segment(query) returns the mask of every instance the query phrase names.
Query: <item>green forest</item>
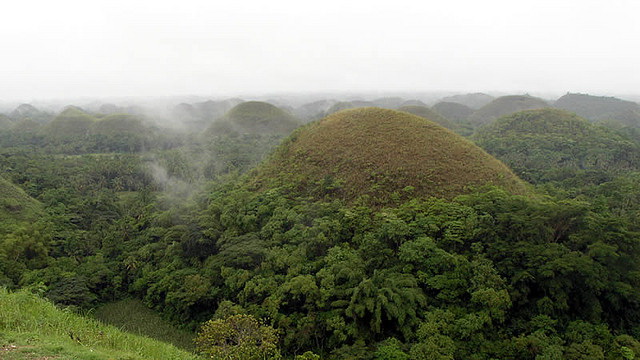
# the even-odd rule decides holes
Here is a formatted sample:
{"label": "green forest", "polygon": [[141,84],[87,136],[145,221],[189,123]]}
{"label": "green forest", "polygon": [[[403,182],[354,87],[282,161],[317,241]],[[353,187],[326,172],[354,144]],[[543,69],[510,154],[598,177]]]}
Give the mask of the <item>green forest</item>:
{"label": "green forest", "polygon": [[180,126],[169,127],[154,117],[135,111],[109,112],[72,106],[51,113],[25,105],[0,117],[0,359],[338,359],[403,360],[582,359],[640,359],[640,111],[636,103],[617,109],[618,100],[571,93],[555,103],[526,95],[496,97],[479,106],[449,99],[434,104],[380,99],[365,102],[320,101],[293,108],[260,101],[227,101],[177,105],[171,116]]}

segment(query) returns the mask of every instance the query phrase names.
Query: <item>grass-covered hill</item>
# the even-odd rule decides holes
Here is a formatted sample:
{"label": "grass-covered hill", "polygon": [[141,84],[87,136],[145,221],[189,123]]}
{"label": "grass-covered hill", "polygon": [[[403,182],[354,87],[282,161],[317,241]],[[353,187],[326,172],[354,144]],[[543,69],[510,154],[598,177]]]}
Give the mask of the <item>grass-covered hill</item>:
{"label": "grass-covered hill", "polygon": [[40,123],[44,123],[50,121],[52,117],[52,114],[42,111],[30,104],[21,104],[8,115],[12,120],[17,121],[24,119],[30,119]]}
{"label": "grass-covered hill", "polygon": [[0,224],[6,221],[13,221],[17,220],[22,221],[35,219],[42,211],[42,207],[40,203],[25,193],[22,189],[0,176]]}
{"label": "grass-covered hill", "polygon": [[127,135],[143,135],[146,129],[141,120],[141,119],[133,115],[127,114],[112,114],[107,116],[106,116],[93,124],[91,131],[92,133],[106,136]]}
{"label": "grass-covered hill", "polygon": [[351,201],[363,195],[369,196],[372,203],[385,205],[398,196],[425,197],[433,196],[450,198],[468,191],[469,186],[491,184],[501,186],[515,193],[526,193],[525,185],[503,164],[469,141],[433,122],[408,113],[377,108],[360,108],[337,113],[303,127],[290,136],[258,170],[253,181],[259,187],[265,188],[271,185],[285,185],[292,186],[303,193],[319,196],[327,195]]}
{"label": "grass-covered hill", "polygon": [[457,125],[444,116],[428,107],[424,106],[403,106],[399,108],[398,107],[398,111],[406,112],[414,115],[419,116],[437,123],[442,126],[451,130],[456,131]]}
{"label": "grass-covered hill", "polygon": [[375,99],[371,101],[374,105],[373,106],[390,109],[396,109],[403,105],[404,99],[400,97],[385,97],[381,98]]}
{"label": "grass-covered hill", "polygon": [[91,132],[93,126],[96,121],[95,117],[85,112],[79,108],[70,106],[59,114],[49,123],[42,129],[42,135],[49,141],[57,142],[58,141],[73,141],[88,136]]}
{"label": "grass-covered hill", "polygon": [[294,109],[294,114],[299,118],[306,122],[319,119],[323,117],[327,112],[337,101],[328,99],[322,99],[324,100],[319,100],[309,103],[304,104]]}
{"label": "grass-covered hill", "polygon": [[482,93],[473,93],[469,94],[464,94],[449,96],[440,100],[446,102],[452,102],[461,104],[473,109],[478,109],[486,105],[492,101],[495,97]]}
{"label": "grass-covered hill", "polygon": [[543,109],[519,112],[502,118],[478,130],[474,137],[476,143],[511,167],[520,176],[528,181],[537,182],[573,175],[579,171],[594,170],[608,172],[616,172],[640,169],[640,146],[627,138],[609,129],[595,125],[576,115],[562,110],[552,109]]}
{"label": "grass-covered hill", "polygon": [[432,107],[433,110],[445,117],[457,123],[465,123],[469,118],[474,111],[473,109],[465,105],[459,103],[451,102],[439,102]]}
{"label": "grass-covered hill", "polygon": [[288,134],[301,124],[292,114],[266,102],[252,101],[248,101],[237,105],[227,112],[222,118],[217,120],[209,127],[208,132],[210,134],[235,132],[249,134]]}
{"label": "grass-covered hill", "polygon": [[221,117],[235,106],[243,102],[241,99],[231,98],[233,99],[217,100],[211,100],[191,104],[187,103],[182,103],[175,106],[172,111],[171,116],[173,120],[178,122],[193,130],[201,130],[206,128],[212,121]]}
{"label": "grass-covered hill", "polygon": [[86,318],[69,311],[60,310],[51,303],[25,291],[10,293],[0,288],[0,358],[8,360],[42,360],[46,359],[65,360],[87,359],[96,360],[152,360],[173,359],[178,360],[199,359],[196,355],[179,349],[172,345],[141,336],[124,332],[113,326],[107,326],[96,320]]}
{"label": "grass-covered hill", "polygon": [[622,100],[614,97],[595,96],[586,94],[580,94],[568,93],[557,100],[554,104],[555,107],[573,112],[589,120],[616,123],[623,126],[640,127],[640,105],[634,102]]}
{"label": "grass-covered hill", "polygon": [[543,100],[539,98],[526,95],[510,95],[497,98],[481,108],[475,111],[469,118],[470,123],[476,127],[487,124],[496,119],[502,116],[525,110],[538,109],[549,107],[549,104]]}

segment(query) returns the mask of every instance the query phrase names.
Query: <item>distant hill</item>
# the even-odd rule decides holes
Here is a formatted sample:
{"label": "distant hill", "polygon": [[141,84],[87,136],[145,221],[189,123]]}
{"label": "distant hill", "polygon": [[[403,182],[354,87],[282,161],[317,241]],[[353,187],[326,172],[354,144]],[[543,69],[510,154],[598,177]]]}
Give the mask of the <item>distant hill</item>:
{"label": "distant hill", "polygon": [[379,98],[372,101],[373,105],[377,107],[385,108],[390,109],[396,109],[400,107],[404,101],[405,100],[399,97],[385,97],[383,98]]}
{"label": "distant hill", "polygon": [[474,111],[473,109],[465,105],[459,103],[451,102],[439,102],[432,107],[432,111],[433,110],[450,120],[458,124],[467,122],[469,118]]}
{"label": "distant hill", "polygon": [[281,109],[269,103],[256,101],[248,101],[240,104],[231,109],[221,118],[212,123],[207,132],[210,134],[235,132],[253,134],[287,134],[299,126],[300,122],[292,114]]}
{"label": "distant hill", "polygon": [[328,110],[326,114],[329,115],[339,111],[364,107],[370,107],[374,106],[373,102],[360,100],[356,100],[352,101],[339,102],[335,104]]}
{"label": "distant hill", "polygon": [[632,170],[640,170],[640,145],[609,129],[592,124],[577,115],[559,109],[540,109],[520,112],[506,116],[478,130],[473,137],[477,144],[507,164],[521,177],[532,182],[541,182],[558,179],[580,171],[596,170],[606,172],[616,172]]}
{"label": "distant hill", "polygon": [[0,130],[3,130],[12,128],[14,125],[14,123],[12,119],[11,119],[7,116],[3,114],[0,114]]}
{"label": "distant hill", "polygon": [[398,109],[398,111],[406,112],[426,119],[434,122],[442,126],[451,130],[456,131],[458,126],[454,123],[445,117],[433,110],[428,107],[424,106],[403,106]]}
{"label": "distant hill", "polygon": [[41,111],[32,105],[30,104],[21,104],[8,115],[13,121],[19,121],[25,119],[29,119],[40,123],[44,123],[50,121],[53,117],[53,115],[49,113]]}
{"label": "distant hill", "polygon": [[146,128],[143,124],[140,118],[134,115],[126,114],[111,114],[93,123],[91,133],[95,134],[112,136],[137,134],[138,135],[145,135]]}
{"label": "distant hill", "polygon": [[416,99],[411,99],[413,100],[408,100],[403,102],[400,106],[426,106],[428,105],[421,101]]}
{"label": "distant hill", "polygon": [[549,107],[549,104],[543,100],[539,98],[526,95],[511,95],[497,98],[481,108],[477,110],[469,117],[469,121],[472,125],[477,127],[488,123],[502,116],[525,110],[538,109]]}
{"label": "distant hill", "polygon": [[489,95],[482,93],[473,93],[469,94],[464,94],[445,97],[440,100],[442,102],[452,102],[461,104],[473,109],[478,109],[484,106],[494,100],[495,98]]}
{"label": "distant hill", "polygon": [[293,114],[304,121],[316,120],[323,117],[327,112],[337,101],[333,100],[319,100],[314,102],[305,104],[295,109]]}
{"label": "distant hill", "polygon": [[591,121],[609,122],[623,126],[636,127],[640,127],[640,105],[634,102],[622,100],[614,97],[595,96],[586,94],[575,94],[569,93],[559,98],[554,104],[555,107],[561,109],[573,112]]}
{"label": "distant hill", "polygon": [[183,123],[189,127],[195,129],[203,129],[210,125],[214,120],[220,118],[235,106],[243,102],[242,100],[233,98],[234,99],[230,99],[215,101],[211,100],[192,104],[182,103],[174,107],[172,113],[172,117],[176,120]]}
{"label": "distant hill", "polygon": [[70,106],[59,114],[41,130],[42,133],[45,138],[50,141],[71,141],[86,137],[91,133],[91,130],[96,120],[93,116],[76,107]]}
{"label": "distant hill", "polygon": [[377,108],[361,108],[342,111],[307,125],[293,133],[256,172],[251,180],[252,185],[260,189],[284,185],[300,193],[318,197],[329,196],[352,201],[363,195],[368,196],[372,205],[383,205],[394,201],[395,197],[426,197],[433,196],[450,198],[468,191],[470,186],[489,184],[499,185],[515,193],[526,193],[525,185],[503,164],[467,140],[435,123],[408,113]]}

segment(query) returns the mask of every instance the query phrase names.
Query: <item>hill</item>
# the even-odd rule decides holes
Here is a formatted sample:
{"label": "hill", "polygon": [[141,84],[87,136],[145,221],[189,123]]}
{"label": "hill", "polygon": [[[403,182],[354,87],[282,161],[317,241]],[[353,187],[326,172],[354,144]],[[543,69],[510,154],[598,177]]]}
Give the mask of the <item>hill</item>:
{"label": "hill", "polygon": [[95,118],[77,107],[68,107],[54,118],[53,120],[44,127],[42,132],[46,139],[50,141],[74,141],[85,137],[89,135],[92,127],[96,120]]}
{"label": "hill", "polygon": [[381,98],[375,99],[371,101],[374,105],[373,106],[390,109],[396,109],[400,107],[405,100],[399,97],[385,97]]}
{"label": "hill", "polygon": [[9,129],[13,127],[14,123],[10,118],[3,114],[0,114],[0,130],[2,130]]}
{"label": "hill", "polygon": [[172,112],[172,118],[182,123],[188,127],[197,130],[205,129],[212,121],[221,117],[235,106],[243,102],[242,100],[236,98],[215,101],[211,100],[190,104],[186,103],[182,103],[175,106]]}
{"label": "hill", "polygon": [[150,360],[171,359],[198,359],[195,355],[165,343],[148,338],[123,332],[116,327],[104,325],[97,321],[85,318],[72,312],[58,309],[53,304],[25,291],[10,293],[0,288],[0,357],[4,359],[58,359],[62,360],[81,359],[105,360],[112,359]]}
{"label": "hill", "polygon": [[398,107],[398,111],[406,112],[426,119],[435,122],[440,125],[451,130],[456,131],[457,125],[452,122],[448,119],[435,111],[425,106],[403,106],[399,108]]}
{"label": "hill", "polygon": [[0,224],[5,221],[11,221],[20,220],[22,221],[35,219],[42,210],[42,206],[39,202],[28,195],[19,187],[1,177],[0,178]]}
{"label": "hill", "polygon": [[362,108],[339,112],[302,128],[292,134],[257,171],[251,182],[259,188],[283,185],[292,186],[303,194],[336,197],[352,201],[363,195],[371,196],[371,203],[380,205],[390,203],[394,197],[404,194],[413,197],[452,197],[466,192],[470,186],[493,184],[501,186],[515,193],[526,193],[525,185],[504,165],[467,140],[435,123],[408,113],[377,108]]}
{"label": "hill", "polygon": [[347,101],[339,102],[333,105],[326,113],[327,115],[332,114],[339,111],[350,109],[365,107],[370,107],[375,105],[369,101],[359,100],[355,100],[353,101]]}
{"label": "hill", "polygon": [[47,122],[52,119],[52,115],[46,112],[41,111],[32,105],[30,104],[21,104],[8,115],[12,120],[17,121],[24,119],[29,119],[38,122],[42,123]]}
{"label": "hill", "polygon": [[441,99],[442,102],[452,102],[461,104],[473,109],[478,109],[484,106],[494,100],[494,97],[483,93],[472,93],[470,94],[464,94],[451,96]]}
{"label": "hill", "polygon": [[433,110],[450,120],[456,123],[465,123],[469,118],[474,111],[473,109],[465,105],[459,103],[451,102],[439,102],[432,107],[432,111]]}
{"label": "hill", "polygon": [[477,144],[507,164],[521,177],[532,182],[537,182],[555,179],[559,176],[566,177],[578,171],[593,170],[610,173],[640,169],[640,146],[632,141],[610,129],[595,125],[576,115],[562,110],[552,109],[542,109],[519,112],[502,118],[478,130],[473,137]]}
{"label": "hill", "polygon": [[557,100],[553,105],[557,108],[573,112],[591,121],[602,121],[616,123],[620,125],[632,127],[640,127],[640,105],[634,102],[622,100],[614,97],[595,96],[586,94],[576,94],[568,93]]}
{"label": "hill", "polygon": [[548,103],[541,99],[527,95],[511,95],[497,98],[488,104],[477,110],[468,118],[471,124],[477,127],[488,123],[502,116],[525,110],[538,109],[549,107]]}
{"label": "hill", "polygon": [[106,136],[143,135],[145,131],[145,127],[140,119],[133,115],[120,113],[122,114],[113,114],[106,116],[93,124],[91,131],[93,134],[97,134]]}
{"label": "hill", "polygon": [[326,113],[337,101],[325,99],[304,104],[294,110],[294,114],[299,118],[305,120],[305,122],[316,120],[324,116]]}
{"label": "hill", "polygon": [[249,101],[237,105],[227,112],[224,117],[214,122],[209,128],[208,133],[227,133],[234,132],[252,134],[287,134],[300,125],[300,122],[291,114],[269,103],[256,101]]}

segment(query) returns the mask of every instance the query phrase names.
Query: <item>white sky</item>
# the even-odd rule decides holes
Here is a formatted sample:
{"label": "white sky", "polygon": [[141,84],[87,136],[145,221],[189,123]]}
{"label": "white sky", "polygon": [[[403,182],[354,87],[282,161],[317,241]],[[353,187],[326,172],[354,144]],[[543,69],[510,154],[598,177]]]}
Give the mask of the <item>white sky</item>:
{"label": "white sky", "polygon": [[588,92],[596,94],[640,93],[640,1],[634,0],[518,0],[368,1],[328,0],[317,1],[241,0],[236,1],[152,0],[13,0],[2,2],[0,25],[0,99],[94,96],[151,96],[198,94],[202,95],[294,91],[425,91],[434,90],[473,91]]}

